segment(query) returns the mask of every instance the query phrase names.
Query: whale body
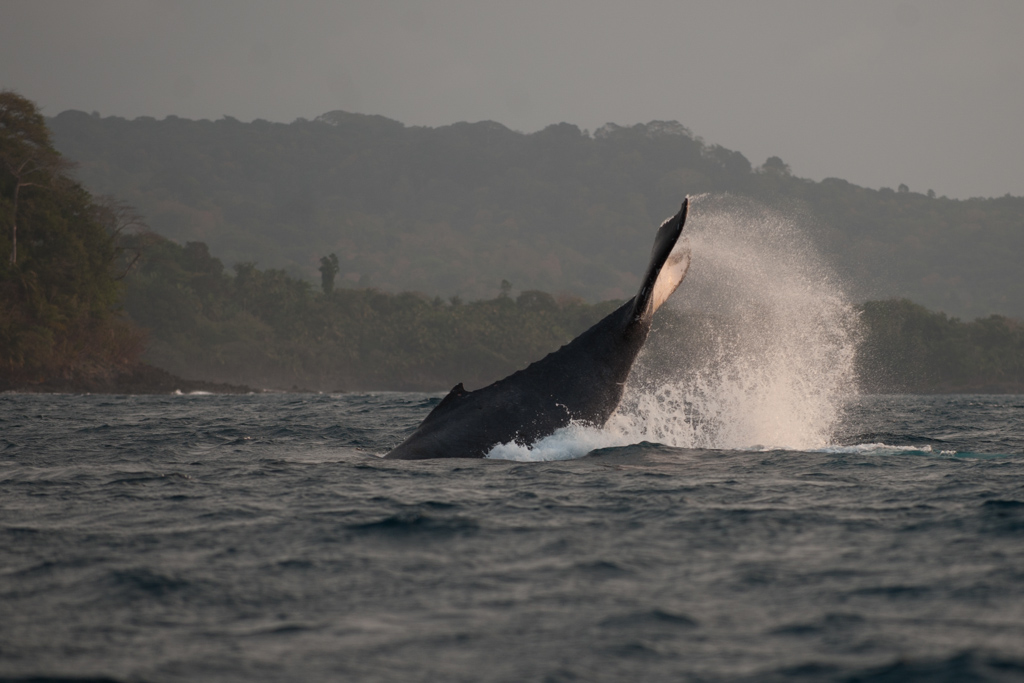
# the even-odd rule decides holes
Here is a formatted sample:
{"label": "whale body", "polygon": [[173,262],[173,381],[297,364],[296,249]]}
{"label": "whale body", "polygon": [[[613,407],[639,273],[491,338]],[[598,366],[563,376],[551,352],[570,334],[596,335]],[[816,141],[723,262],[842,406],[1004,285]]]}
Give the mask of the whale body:
{"label": "whale body", "polygon": [[688,210],[688,197],[678,213],[659,227],[641,286],[636,296],[564,346],[524,369],[481,389],[467,392],[461,383],[455,386],[424,420],[412,435],[384,457],[390,459],[483,458],[495,445],[511,442],[530,445],[572,422],[601,427],[618,406],[633,364],[651,329],[653,314],[681,283],[689,266],[690,254],[685,244],[679,242]]}

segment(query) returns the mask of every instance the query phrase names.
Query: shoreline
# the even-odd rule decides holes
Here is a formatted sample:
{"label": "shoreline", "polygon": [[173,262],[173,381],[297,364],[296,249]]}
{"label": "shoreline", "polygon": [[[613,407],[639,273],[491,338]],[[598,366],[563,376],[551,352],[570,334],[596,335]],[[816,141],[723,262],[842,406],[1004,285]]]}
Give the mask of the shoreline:
{"label": "shoreline", "polygon": [[[235,394],[291,393],[302,394],[369,392],[400,392],[439,393],[448,391],[445,387],[412,389],[398,386],[336,390],[325,392],[294,385],[290,388],[256,388],[243,384],[185,379],[153,365],[141,363],[131,369],[111,376],[45,380],[37,382],[0,380],[0,393],[49,394],[93,394],[162,395],[207,393],[228,395]],[[901,395],[933,396],[950,395],[1024,395],[1024,384],[1013,382],[978,382],[918,389],[872,386],[862,388],[858,393],[864,396]]]}
{"label": "shoreline", "polygon": [[87,378],[51,379],[39,382],[13,382],[0,384],[0,392],[8,393],[57,394],[103,394],[158,395],[188,394],[198,392],[217,394],[236,394],[265,393],[265,391],[242,385],[183,379],[155,366],[141,364],[131,369],[113,376]]}

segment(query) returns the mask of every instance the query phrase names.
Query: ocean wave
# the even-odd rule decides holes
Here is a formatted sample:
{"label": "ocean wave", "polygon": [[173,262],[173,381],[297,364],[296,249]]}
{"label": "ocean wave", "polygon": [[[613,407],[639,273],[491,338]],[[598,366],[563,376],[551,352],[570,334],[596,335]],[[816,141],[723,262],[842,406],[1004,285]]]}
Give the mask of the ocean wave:
{"label": "ocean wave", "polygon": [[552,461],[578,459],[597,449],[630,444],[616,441],[613,433],[606,430],[577,424],[571,424],[530,445],[525,445],[514,441],[495,446],[485,457],[491,459],[527,462]]}
{"label": "ocean wave", "polygon": [[[611,448],[663,446],[683,450],[691,450],[684,447],[648,441],[636,441],[613,431],[575,425],[558,430],[550,436],[530,445],[513,442],[497,445],[487,454],[486,458],[524,462],[533,462],[571,460],[581,458],[597,450]],[[711,449],[727,452],[744,452],[759,453],[781,451],[839,455],[926,455],[942,457],[954,457],[975,455],[970,453],[961,453],[955,450],[937,449],[928,444],[910,445],[894,445],[880,442],[846,445],[830,445],[817,448],[797,449],[753,444],[749,446]]]}
{"label": "ocean wave", "polygon": [[838,445],[815,449],[809,449],[809,452],[836,454],[862,454],[879,455],[902,454],[925,454],[947,456],[956,456],[956,450],[936,450],[929,444],[917,445],[892,445],[879,442],[848,445]]}

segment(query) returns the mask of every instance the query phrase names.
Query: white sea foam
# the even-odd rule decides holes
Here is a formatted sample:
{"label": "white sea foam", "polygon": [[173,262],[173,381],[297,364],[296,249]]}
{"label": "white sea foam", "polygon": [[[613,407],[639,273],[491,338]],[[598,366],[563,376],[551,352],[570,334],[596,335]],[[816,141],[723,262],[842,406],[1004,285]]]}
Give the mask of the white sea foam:
{"label": "white sea foam", "polygon": [[690,273],[656,319],[655,328],[632,373],[622,404],[602,430],[571,426],[529,447],[506,443],[495,448],[487,457],[518,460],[549,460],[579,457],[596,448],[626,445],[646,440],[684,448],[813,450],[832,447],[832,438],[846,400],[856,394],[854,363],[859,333],[857,314],[830,268],[815,250],[800,219],[746,200],[723,196],[693,197],[687,227],[693,255]]}
{"label": "white sea foam", "polygon": [[[929,445],[911,446],[898,446],[877,442],[842,446],[830,446],[818,449],[811,449],[817,452],[836,454],[887,454],[910,453],[933,453],[933,448]],[[944,455],[956,453],[953,451],[941,451],[940,454]]]}
{"label": "white sea foam", "polygon": [[557,430],[553,434],[529,446],[512,442],[496,446],[487,454],[487,458],[521,461],[538,461],[567,460],[581,457],[596,449],[618,445],[628,445],[631,441],[616,440],[613,432],[607,428],[603,429],[574,424]]}

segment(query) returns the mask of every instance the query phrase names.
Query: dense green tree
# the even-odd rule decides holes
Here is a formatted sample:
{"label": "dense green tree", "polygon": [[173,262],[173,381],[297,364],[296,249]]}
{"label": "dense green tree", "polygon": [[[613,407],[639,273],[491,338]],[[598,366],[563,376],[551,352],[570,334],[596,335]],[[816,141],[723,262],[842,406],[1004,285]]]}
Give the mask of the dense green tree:
{"label": "dense green tree", "polygon": [[917,392],[924,391],[994,392],[1017,391],[1024,389],[1024,324],[1006,317],[994,315],[967,323],[904,299],[866,302],[861,308],[866,337],[860,349],[859,367],[864,387],[870,390]]}
{"label": "dense green tree", "polygon": [[119,253],[117,213],[111,206],[94,203],[91,196],[65,173],[70,167],[53,147],[43,119],[34,104],[11,91],[0,94],[0,222],[10,226],[0,246],[0,346],[0,385],[47,380],[55,377],[92,376],[112,373],[135,362],[141,349],[142,336],[114,315],[120,293],[115,271]]}
{"label": "dense green tree", "polygon": [[786,164],[779,156],[770,156],[761,167],[760,171],[764,173],[769,173],[779,175],[791,175],[791,170],[788,164]]}
{"label": "dense green tree", "polygon": [[320,259],[321,286],[324,294],[329,296],[334,290],[335,278],[339,270],[339,261],[336,254],[333,253]]}
{"label": "dense green tree", "polygon": [[8,261],[13,268],[17,265],[18,258],[17,253],[19,202],[23,189],[53,186],[63,180],[62,172],[66,171],[70,166],[53,147],[49,131],[42,115],[32,102],[8,90],[0,91],[0,161],[5,172],[5,185],[10,187],[9,221],[11,226]]}

